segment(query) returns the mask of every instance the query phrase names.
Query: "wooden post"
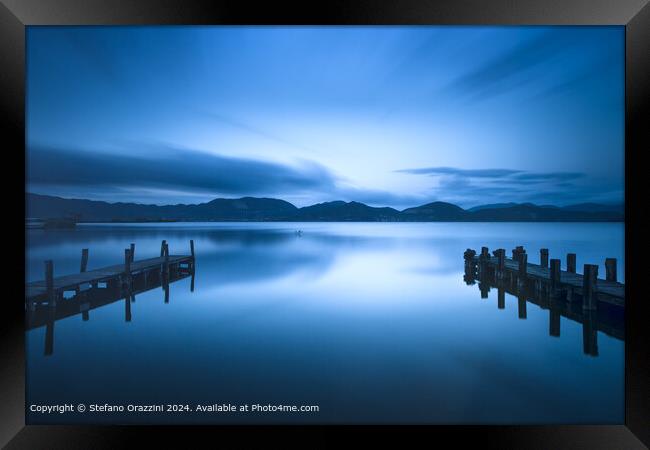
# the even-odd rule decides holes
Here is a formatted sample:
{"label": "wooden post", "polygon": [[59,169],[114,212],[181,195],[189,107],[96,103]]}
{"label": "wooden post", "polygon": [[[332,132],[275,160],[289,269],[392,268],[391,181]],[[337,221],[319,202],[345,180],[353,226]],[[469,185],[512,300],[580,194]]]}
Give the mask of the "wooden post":
{"label": "wooden post", "polygon": [[553,288],[557,288],[560,284],[561,278],[561,263],[560,259],[550,259],[550,277]]}
{"label": "wooden post", "polygon": [[526,277],[527,273],[527,254],[525,253],[520,253],[518,256],[519,268],[518,266],[519,271],[519,275],[522,277]]}
{"label": "wooden post", "polygon": [[125,249],[125,273],[128,275],[130,275],[131,271],[131,263],[132,259],[131,258],[131,254],[130,249]]}
{"label": "wooden post", "polygon": [[53,307],[56,306],[56,301],[54,289],[53,276],[53,261],[48,259],[45,263],[45,276],[48,304]]}
{"label": "wooden post", "polygon": [[481,250],[481,259],[485,260],[489,260],[490,256],[488,247],[482,247]]}
{"label": "wooden post", "polygon": [[193,239],[191,239],[190,242],[190,248],[192,259],[194,259],[195,258],[194,243]]}
{"label": "wooden post", "polygon": [[132,317],[131,310],[131,295],[129,291],[125,297],[125,322],[131,322]]}
{"label": "wooden post", "polygon": [[541,267],[548,268],[549,260],[549,250],[545,248],[541,249],[540,250],[540,263]]}
{"label": "wooden post", "polygon": [[476,254],[476,251],[468,248],[464,253],[464,258],[466,262],[467,263],[471,263]]}
{"label": "wooden post", "polygon": [[124,268],[125,284],[129,285],[130,287],[131,269],[131,256],[130,249],[125,249],[125,259]]}
{"label": "wooden post", "polygon": [[130,245],[130,254],[131,262],[135,261],[134,260],[135,245],[136,244],[132,243]]}
{"label": "wooden post", "polygon": [[481,299],[487,299],[490,289],[489,284],[484,282],[480,282],[479,284],[479,288],[481,295]]}
{"label": "wooden post", "polygon": [[560,337],[560,321],[561,317],[559,312],[555,309],[551,308],[549,311],[550,316],[549,319],[549,336]]}
{"label": "wooden post", "polygon": [[169,244],[165,243],[164,248],[164,274],[168,281],[169,273],[169,250],[168,245]]}
{"label": "wooden post", "polygon": [[518,298],[518,318],[521,319],[526,319],[527,317],[527,309],[526,302],[527,304],[525,297],[521,294]]}
{"label": "wooden post", "polygon": [[165,248],[166,244],[166,240],[162,240],[161,245],[160,256],[163,257],[164,255]]}
{"label": "wooden post", "polygon": [[570,253],[568,254],[567,255],[567,272],[576,274],[576,254],[574,253]]}
{"label": "wooden post", "polygon": [[617,260],[614,258],[607,258],[605,262],[606,274],[606,280],[609,281],[616,282],[617,280]]}
{"label": "wooden post", "polygon": [[503,288],[499,288],[498,291],[498,309],[504,309],[505,307],[505,291]]}
{"label": "wooden post", "polygon": [[505,269],[505,249],[499,249],[496,251],[496,255],[498,259],[497,264],[497,276],[499,279],[503,278],[504,273]]}
{"label": "wooden post", "polygon": [[88,249],[82,249],[81,263],[80,266],[80,272],[86,272],[87,268],[88,258]]}
{"label": "wooden post", "polygon": [[583,353],[592,356],[598,356],[597,333],[597,326],[596,328],[597,319],[595,311],[586,311],[583,317]]}
{"label": "wooden post", "polygon": [[583,281],[583,310],[597,310],[597,298],[596,289],[598,266],[590,264],[584,264]]}

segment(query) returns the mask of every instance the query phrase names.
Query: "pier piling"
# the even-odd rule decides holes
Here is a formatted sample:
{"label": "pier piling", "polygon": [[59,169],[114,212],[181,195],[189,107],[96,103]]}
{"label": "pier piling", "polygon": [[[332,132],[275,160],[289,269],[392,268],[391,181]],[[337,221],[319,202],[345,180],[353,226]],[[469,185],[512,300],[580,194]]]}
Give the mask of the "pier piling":
{"label": "pier piling", "polygon": [[132,260],[131,255],[131,250],[129,249],[125,249],[124,275],[124,283],[128,286],[130,285],[131,271],[131,264]]}
{"label": "pier piling", "polygon": [[549,335],[555,337],[560,337],[560,331],[561,315],[557,309],[549,309]]}
{"label": "pier piling", "polygon": [[88,249],[86,248],[87,249],[82,249],[81,261],[80,266],[80,272],[86,272],[87,268],[88,258]]}
{"label": "pier piling", "polygon": [[548,268],[549,260],[549,250],[545,248],[541,249],[540,250],[540,266],[544,268]]}
{"label": "pier piling", "polygon": [[497,275],[499,279],[503,278],[505,271],[505,249],[499,249],[495,251],[497,258]]}
{"label": "pier piling", "polygon": [[505,291],[503,288],[499,288],[498,291],[498,302],[497,300],[498,309],[505,309]]}
{"label": "pier piling", "polygon": [[605,262],[606,274],[606,280],[616,282],[617,280],[617,260],[614,258],[607,258]]}
{"label": "pier piling", "polygon": [[554,289],[560,286],[561,277],[561,263],[560,259],[550,259],[550,275],[551,283]]}
{"label": "pier piling", "polygon": [[568,253],[567,256],[567,272],[576,274],[576,254],[574,253]]}
{"label": "pier piling", "polygon": [[583,310],[595,310],[597,307],[596,290],[598,269],[598,265],[589,264],[585,264],[583,274]]}
{"label": "pier piling", "polygon": [[526,277],[527,273],[527,254],[525,253],[519,253],[518,258],[518,270],[519,276],[524,277]]}

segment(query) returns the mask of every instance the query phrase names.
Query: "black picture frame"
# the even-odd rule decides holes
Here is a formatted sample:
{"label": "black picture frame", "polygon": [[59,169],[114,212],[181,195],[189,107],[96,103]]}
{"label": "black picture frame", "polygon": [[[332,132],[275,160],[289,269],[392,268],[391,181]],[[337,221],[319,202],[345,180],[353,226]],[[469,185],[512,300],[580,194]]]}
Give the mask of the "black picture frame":
{"label": "black picture frame", "polygon": [[0,444],[10,448],[118,448],[128,446],[145,435],[148,444],[185,445],[208,437],[217,446],[224,436],[236,432],[243,446],[252,435],[249,428],[228,426],[171,427],[25,426],[25,404],[24,305],[19,299],[23,294],[21,283],[8,283],[14,272],[22,273],[24,269],[24,232],[24,198],[18,194],[24,188],[25,104],[25,27],[31,25],[235,24],[336,24],[340,25],[391,24],[546,25],[624,25],[626,29],[626,130],[625,155],[626,223],[625,228],[626,276],[625,425],[525,426],[489,426],[349,427],[254,427],[268,436],[290,436],[299,443],[305,430],[321,436],[333,430],[360,431],[371,437],[383,439],[387,432],[407,431],[428,439],[452,438],[458,446],[470,439],[488,448],[548,448],[633,449],[650,447],[650,407],[648,333],[648,302],[641,287],[645,233],[642,154],[650,148],[647,130],[650,75],[650,7],[647,0],[553,0],[549,1],[521,0],[464,0],[446,1],[404,0],[397,2],[381,2],[374,0],[303,2],[296,4],[273,2],[173,0],[0,0],[0,104],[2,109],[5,175],[14,175],[11,189],[5,190],[13,202],[8,212],[15,222],[5,236],[15,247],[7,246],[7,261],[0,360]]}

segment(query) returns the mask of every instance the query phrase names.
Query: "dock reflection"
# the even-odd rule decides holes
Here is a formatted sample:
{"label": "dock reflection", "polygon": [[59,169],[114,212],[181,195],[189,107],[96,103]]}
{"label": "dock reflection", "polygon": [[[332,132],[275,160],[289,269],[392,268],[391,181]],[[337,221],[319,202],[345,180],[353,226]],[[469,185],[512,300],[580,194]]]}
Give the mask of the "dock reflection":
{"label": "dock reflection", "polygon": [[624,308],[603,302],[599,302],[596,309],[585,309],[582,302],[578,301],[580,293],[576,292],[569,295],[564,291],[553,289],[553,285],[540,283],[533,279],[513,275],[506,272],[499,272],[488,267],[479,265],[466,264],[463,278],[467,285],[478,285],[481,299],[488,299],[490,290],[497,289],[497,309],[505,309],[505,293],[517,298],[518,317],[524,321],[527,317],[527,306],[529,302],[549,311],[549,336],[560,338],[561,332],[561,317],[580,323],[583,329],[583,353],[594,357],[598,356],[598,332],[604,333],[619,340],[624,341]]}
{"label": "dock reflection", "polygon": [[51,303],[44,303],[30,302],[26,303],[26,329],[29,330],[41,327],[46,327],[44,350],[44,356],[52,355],[54,351],[54,332],[56,320],[57,321],[80,314],[83,321],[90,321],[90,311],[100,307],[120,301],[124,301],[124,322],[132,322],[132,316],[131,303],[136,303],[136,295],[158,288],[162,287],[164,303],[170,303],[169,288],[171,283],[190,277],[190,292],[194,291],[195,272],[194,264],[187,267],[179,266],[170,267],[168,271],[160,270],[145,271],[134,275],[127,279],[116,278],[105,283],[78,290],[70,298],[64,298],[63,293],[57,294],[57,298]]}

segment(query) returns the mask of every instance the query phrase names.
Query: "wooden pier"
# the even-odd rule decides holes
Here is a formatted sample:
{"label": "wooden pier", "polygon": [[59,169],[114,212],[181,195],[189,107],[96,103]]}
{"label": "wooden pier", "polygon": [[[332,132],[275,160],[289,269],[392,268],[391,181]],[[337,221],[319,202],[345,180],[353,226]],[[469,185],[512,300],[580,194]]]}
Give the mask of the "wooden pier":
{"label": "wooden pier", "polygon": [[528,264],[528,258],[522,246],[513,250],[512,258],[505,258],[505,249],[497,249],[490,256],[487,247],[483,247],[479,255],[473,250],[469,249],[464,252],[465,270],[464,280],[469,285],[478,284],[482,299],[488,298],[491,288],[497,289],[497,309],[505,309],[505,294],[507,293],[517,298],[518,317],[525,320],[527,316],[527,303],[532,303],[543,309],[549,310],[549,336],[560,337],[560,318],[563,317],[581,324],[583,328],[583,350],[585,354],[598,357],[597,335],[599,331],[619,340],[624,340],[625,334],[624,320],[625,294],[625,285],[616,281],[616,260],[612,258],[606,259],[606,279],[598,279],[597,274],[598,265],[585,264],[583,275],[575,273],[576,254],[571,253],[567,255],[567,270],[562,272],[559,259],[548,259],[549,254],[547,249],[540,249],[540,264]]}
{"label": "wooden pier", "polygon": [[43,280],[26,283],[25,290],[26,303],[55,302],[64,292],[73,291],[77,292],[88,287],[96,287],[100,284],[111,285],[118,283],[122,285],[128,284],[133,277],[139,275],[147,276],[151,272],[159,271],[167,273],[177,268],[193,268],[195,258],[193,241],[190,241],[190,255],[170,255],[167,242],[162,240],[160,256],[136,261],[134,260],[135,248],[134,244],[124,251],[124,263],[93,270],[86,271],[88,260],[88,249],[82,249],[80,269],[79,273],[62,276],[54,278],[53,273],[53,264],[51,260],[45,262],[45,279]]}
{"label": "wooden pier", "polygon": [[[169,255],[168,244],[164,240],[161,245],[161,256],[138,261],[134,261],[135,245],[131,244],[130,248],[125,250],[125,263],[91,271],[86,271],[88,260],[88,249],[82,249],[80,273],[56,278],[52,277],[53,267],[52,261],[45,261],[46,275],[45,280],[26,284],[26,326],[28,330],[46,326],[44,355],[52,355],[54,347],[54,325],[56,321],[81,314],[83,321],[89,321],[91,310],[122,300],[126,303],[124,315],[126,323],[132,321],[131,304],[135,302],[136,295],[160,287],[164,288],[164,303],[169,303],[169,284],[191,276],[190,290],[194,291],[195,262],[193,241],[190,242],[191,255]],[[69,298],[63,297],[66,292],[74,293]]]}
{"label": "wooden pier", "polygon": [[534,288],[539,291],[547,290],[556,298],[562,298],[568,302],[580,301],[584,309],[596,310],[600,302],[624,307],[625,303],[625,285],[617,281],[616,258],[607,258],[605,262],[606,272],[606,277],[602,279],[598,278],[598,265],[584,264],[583,274],[576,273],[576,256],[573,252],[566,255],[566,270],[561,270],[561,259],[549,259],[548,249],[540,249],[540,264],[528,263],[528,255],[521,245],[512,250],[512,258],[506,258],[504,249],[496,249],[491,255],[487,247],[482,247],[480,255],[471,249],[467,249],[464,254],[466,268],[470,267],[480,273],[486,271],[494,272],[498,279],[506,278],[521,283],[532,284]]}

